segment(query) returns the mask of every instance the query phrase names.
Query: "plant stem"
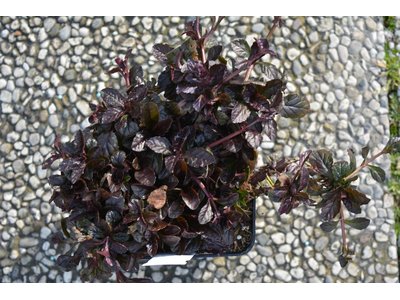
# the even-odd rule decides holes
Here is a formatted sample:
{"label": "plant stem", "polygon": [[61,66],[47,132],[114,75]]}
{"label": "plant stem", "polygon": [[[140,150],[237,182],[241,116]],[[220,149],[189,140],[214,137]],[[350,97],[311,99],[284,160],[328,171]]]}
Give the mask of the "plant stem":
{"label": "plant stem", "polygon": [[210,30],[204,37],[204,43],[211,37],[214,32],[218,27],[220,23],[220,22],[226,17],[223,16],[219,17],[215,25],[214,23],[212,27]]}
{"label": "plant stem", "polygon": [[201,35],[199,28],[199,17],[196,17],[196,32],[198,40],[198,43],[201,50],[201,54],[202,62],[204,63],[206,62],[204,46],[204,40]]}
{"label": "plant stem", "polygon": [[274,30],[275,32],[276,26],[274,23],[268,34],[266,38],[268,39],[271,38],[271,35],[272,37]]}
{"label": "plant stem", "polygon": [[207,197],[214,209],[218,217],[220,214],[213,199],[215,198],[210,194],[210,193],[205,186],[197,177],[188,167],[188,169],[191,175],[191,177],[197,184],[201,189]]}
{"label": "plant stem", "polygon": [[345,225],[344,220],[343,205],[341,201],[340,206],[341,223],[341,224],[342,233],[343,245],[346,251],[348,250],[347,242],[346,242]]}
{"label": "plant stem", "polygon": [[380,152],[368,160],[366,161],[362,164],[353,172],[345,178],[346,181],[352,178],[361,170],[371,162],[383,154],[385,154],[382,151]]}
{"label": "plant stem", "polygon": [[256,120],[249,124],[245,126],[241,129],[219,140],[210,144],[208,147],[212,148],[234,137],[244,132],[250,127],[259,122],[263,121],[263,119],[259,118],[256,119]]}
{"label": "plant stem", "polygon": [[126,66],[126,69],[124,73],[125,73],[125,77],[124,75],[126,81],[126,85],[128,89],[130,86],[129,73]]}
{"label": "plant stem", "polygon": [[252,64],[247,71],[245,76],[244,81],[247,81],[250,77],[252,71],[255,65],[256,64]]}
{"label": "plant stem", "polygon": [[[234,72],[227,77],[223,79],[223,81],[216,87],[215,92],[219,92],[217,91],[227,82],[232,78],[239,74],[241,72],[245,70],[247,66],[246,65]],[[256,61],[260,59],[263,55],[256,55],[250,62],[249,60],[250,65],[246,73],[244,80],[245,82],[250,76],[250,74],[254,67]],[[276,24],[273,24],[273,25],[267,36],[267,39],[269,39],[272,35],[276,28]]]}

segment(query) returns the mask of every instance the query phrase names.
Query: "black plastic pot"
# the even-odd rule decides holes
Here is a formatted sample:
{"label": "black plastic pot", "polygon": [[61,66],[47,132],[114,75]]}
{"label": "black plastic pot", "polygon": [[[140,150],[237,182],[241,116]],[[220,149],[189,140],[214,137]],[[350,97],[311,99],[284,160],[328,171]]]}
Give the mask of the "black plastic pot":
{"label": "black plastic pot", "polygon": [[197,258],[216,257],[236,256],[240,256],[244,255],[250,251],[254,245],[255,241],[255,229],[256,209],[256,199],[254,199],[253,202],[253,211],[251,224],[252,228],[251,229],[252,233],[252,237],[251,242],[247,249],[241,252],[232,253],[226,252],[228,253],[216,254],[195,254],[194,258],[195,257]]}
{"label": "black plastic pot", "polygon": [[[255,228],[256,208],[256,199],[254,199],[253,202],[253,209],[251,225],[252,237],[251,242],[247,249],[241,252],[237,252],[233,253],[231,252],[215,254],[209,253],[211,254],[196,254],[193,256],[197,258],[218,257],[236,256],[240,256],[244,255],[250,251],[254,245],[255,241]],[[143,258],[143,259],[147,260],[151,259],[150,255]],[[168,253],[161,253],[164,254],[170,254]]]}

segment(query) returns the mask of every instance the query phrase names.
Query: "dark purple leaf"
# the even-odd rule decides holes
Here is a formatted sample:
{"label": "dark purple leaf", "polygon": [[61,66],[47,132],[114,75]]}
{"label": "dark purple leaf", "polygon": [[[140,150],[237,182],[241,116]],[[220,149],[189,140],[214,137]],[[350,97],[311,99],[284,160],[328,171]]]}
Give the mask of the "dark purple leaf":
{"label": "dark purple leaf", "polygon": [[400,142],[400,137],[393,137],[391,138],[390,138],[385,147],[382,151],[384,153],[391,153],[395,146],[399,146],[398,145]]}
{"label": "dark purple leaf", "polygon": [[168,212],[168,216],[172,219],[174,219],[178,217],[183,213],[185,206],[185,204],[181,201],[177,200],[172,203],[173,204],[169,207]]}
{"label": "dark purple leaf", "polygon": [[342,256],[344,255],[342,253],[339,257],[339,261],[340,265],[342,268],[346,267],[346,264],[347,266],[349,260],[351,259],[347,257]]}
{"label": "dark purple leaf", "polygon": [[213,46],[213,47],[209,49],[208,54],[208,60],[217,60],[221,54],[222,50],[222,46],[220,45],[216,45],[218,46]]}
{"label": "dark purple leaf", "polygon": [[109,210],[113,210],[121,213],[123,211],[125,203],[125,199],[122,197],[111,197],[105,201],[105,208]]}
{"label": "dark purple leaf", "polygon": [[303,152],[302,152],[299,157],[299,166],[302,167],[309,158],[312,152],[312,150],[307,150]]}
{"label": "dark purple leaf", "polygon": [[291,210],[293,206],[293,198],[291,197],[284,199],[281,204],[278,211],[279,215],[286,214],[288,214]]}
{"label": "dark purple leaf", "polygon": [[171,236],[179,234],[181,231],[180,227],[175,225],[167,225],[165,228],[159,231],[159,235],[162,236]]}
{"label": "dark purple leaf", "polygon": [[344,188],[345,196],[343,199],[343,203],[350,212],[357,214],[361,213],[361,209],[360,206],[368,204],[371,200],[365,195],[356,190],[350,188],[346,188],[345,190]]}
{"label": "dark purple leaf", "polygon": [[168,139],[164,137],[156,136],[157,137],[153,137],[146,141],[146,145],[152,150],[157,153],[168,155],[172,154],[171,149],[170,151],[171,145]]}
{"label": "dark purple leaf", "polygon": [[75,146],[78,153],[80,153],[80,154],[85,152],[85,146],[86,142],[85,141],[85,137],[82,131],[80,130],[78,130],[75,135],[74,140],[73,142]]}
{"label": "dark purple leaf", "polygon": [[156,176],[154,172],[151,168],[146,167],[141,171],[136,171],[134,175],[135,179],[145,186],[152,186],[155,184],[156,180]]}
{"label": "dark purple leaf", "polygon": [[250,111],[247,107],[247,106],[239,102],[238,101],[232,111],[231,115],[231,119],[233,123],[241,123],[246,121],[250,115],[251,112]]}
{"label": "dark purple leaf", "polygon": [[329,192],[324,195],[323,200],[319,205],[321,204],[322,205],[321,210],[321,218],[324,220],[329,221],[331,220],[339,213],[340,209],[341,202],[342,192],[340,188],[338,188],[334,190]]}
{"label": "dark purple leaf", "polygon": [[122,96],[117,90],[110,88],[106,88],[101,91],[102,97],[102,99],[106,102],[109,107],[118,107],[123,108],[124,106],[124,101]]}
{"label": "dark purple leaf", "polygon": [[309,160],[313,168],[319,173],[330,179],[333,179],[332,172],[333,159],[332,155],[329,151],[324,149],[319,149],[321,150],[314,150],[310,156]]}
{"label": "dark purple leaf", "polygon": [[239,194],[235,193],[234,193],[225,198],[219,199],[218,198],[217,203],[221,205],[230,207],[236,204],[239,200]]}
{"label": "dark purple leaf", "polygon": [[191,210],[195,210],[199,206],[200,202],[198,193],[192,188],[190,187],[183,187],[180,194],[182,198],[182,199],[185,203]]}
{"label": "dark purple leaf", "polygon": [[340,162],[335,162],[332,166],[332,170],[333,178],[336,180],[334,181],[339,181],[348,175],[349,175],[350,171],[350,169],[348,163],[345,161],[338,161]]}
{"label": "dark purple leaf", "polygon": [[151,129],[158,123],[159,119],[159,112],[157,104],[156,104],[152,102],[146,102],[143,106],[141,113],[141,122],[146,128]]}
{"label": "dark purple leaf", "polygon": [[176,164],[179,160],[180,159],[179,155],[170,155],[172,156],[165,157],[165,165],[167,170],[171,172],[173,172],[174,168]]}
{"label": "dark purple leaf", "polygon": [[279,187],[275,188],[271,191],[268,193],[268,197],[269,197],[271,201],[278,202],[280,202],[286,195],[288,191],[286,186],[285,188],[283,185],[283,187]]}
{"label": "dark purple leaf", "polygon": [[370,220],[366,218],[355,218],[351,220],[346,219],[345,222],[348,225],[358,230],[362,230],[366,228],[367,228],[370,223]]}
{"label": "dark purple leaf", "polygon": [[146,144],[146,137],[143,132],[137,132],[132,142],[131,149],[137,152],[142,152],[146,150],[147,149]]}
{"label": "dark purple leaf", "polygon": [[310,110],[310,105],[308,101],[305,97],[300,96],[297,94],[291,94],[284,98],[284,105],[280,111],[279,110],[279,114],[283,117],[288,118],[300,118],[306,115]]}
{"label": "dark purple leaf", "polygon": [[202,78],[208,75],[207,69],[205,67],[202,61],[198,60],[196,61],[192,59],[189,59],[186,64],[188,72],[192,74],[194,77],[198,78]]}
{"label": "dark purple leaf", "polygon": [[246,41],[245,39],[236,39],[231,42],[231,46],[233,50],[238,56],[246,58],[250,56],[251,52],[250,47]]}
{"label": "dark purple leaf", "polygon": [[53,175],[48,178],[48,180],[49,184],[54,187],[55,186],[61,186],[67,183],[67,179],[66,176],[62,175]]}
{"label": "dark purple leaf", "polygon": [[355,171],[356,167],[356,158],[353,150],[349,148],[350,149],[347,149],[349,157],[350,165],[349,163],[350,172],[351,172]]}
{"label": "dark purple leaf", "polygon": [[102,133],[97,139],[99,147],[101,152],[104,156],[109,157],[112,153],[118,149],[118,141],[116,136],[114,132],[110,131],[111,132]]}
{"label": "dark purple leaf", "polygon": [[379,167],[371,165],[367,165],[367,166],[370,171],[371,175],[376,181],[381,183],[385,181],[385,171]]}
{"label": "dark purple leaf", "polygon": [[245,138],[250,145],[251,146],[255,149],[257,149],[260,145],[262,141],[262,135],[258,132],[254,130],[249,130],[245,132]]}
{"label": "dark purple leaf", "polygon": [[69,159],[64,159],[60,165],[59,168],[60,171],[63,172],[80,168],[83,163],[79,158],[71,158]]}
{"label": "dark purple leaf", "polygon": [[169,117],[159,122],[154,126],[154,127],[152,131],[155,136],[162,136],[166,134],[170,129],[172,123],[172,119]]}
{"label": "dark purple leaf", "polygon": [[82,165],[80,168],[76,169],[73,170],[71,176],[71,183],[74,184],[75,184],[83,173],[85,168],[85,165]]}
{"label": "dark purple leaf", "polygon": [[65,272],[69,272],[79,264],[79,260],[76,259],[76,257],[67,255],[61,255],[57,258],[56,262],[59,267]]}
{"label": "dark purple leaf", "polygon": [[201,225],[205,224],[211,221],[213,214],[210,202],[214,200],[209,200],[201,209],[198,215],[198,220]]}
{"label": "dark purple leaf", "polygon": [[272,63],[264,62],[258,62],[258,64],[261,68],[261,73],[267,77],[270,80],[278,79],[280,77],[278,68],[273,64]]}
{"label": "dark purple leaf", "polygon": [[330,232],[337,228],[338,222],[340,221],[336,221],[330,220],[332,221],[324,222],[320,225],[320,228],[325,232]]}
{"label": "dark purple leaf", "polygon": [[300,178],[300,180],[298,188],[298,192],[302,191],[304,189],[308,186],[308,184],[310,177],[309,172],[307,168],[303,167],[301,171]]}
{"label": "dark purple leaf", "polygon": [[187,163],[191,166],[196,168],[200,167],[204,167],[211,164],[215,162],[214,155],[205,149],[201,148],[193,148],[187,151],[186,151],[183,157],[187,159]]}
{"label": "dark purple leaf", "polygon": [[166,54],[174,49],[169,46],[170,45],[164,44],[157,44],[152,47],[152,52],[154,56],[158,61],[163,62],[167,62],[168,60],[165,55]]}
{"label": "dark purple leaf", "polygon": [[125,152],[121,151],[118,151],[112,155],[111,158],[111,163],[112,163],[114,167],[121,168],[125,167],[123,166],[126,156]]}
{"label": "dark purple leaf", "polygon": [[107,124],[112,122],[116,120],[126,113],[121,109],[117,107],[111,107],[107,109],[102,116],[102,124]]}
{"label": "dark purple leaf", "polygon": [[364,160],[366,159],[368,155],[370,150],[369,147],[363,147],[362,150],[362,156]]}
{"label": "dark purple leaf", "polygon": [[105,220],[112,226],[116,226],[122,219],[121,220],[121,215],[120,213],[116,211],[111,210],[109,211],[108,211],[105,217]]}
{"label": "dark purple leaf", "polygon": [[174,151],[176,152],[180,152],[189,136],[194,133],[194,130],[192,126],[187,126],[179,130],[179,131],[176,135],[173,140],[172,146]]}
{"label": "dark purple leaf", "polygon": [[223,143],[224,148],[228,151],[234,153],[235,153],[239,152],[242,148],[243,145],[242,140],[241,138],[233,138]]}
{"label": "dark purple leaf", "polygon": [[176,245],[180,242],[181,238],[177,236],[163,236],[162,239],[163,243],[171,247],[175,246]]}
{"label": "dark purple leaf", "polygon": [[146,247],[147,249],[147,253],[152,257],[153,257],[157,254],[158,246],[157,240],[154,238],[153,238],[147,243]]}
{"label": "dark purple leaf", "polygon": [[264,130],[266,134],[271,141],[273,141],[276,139],[277,133],[277,125],[276,121],[272,119],[269,119],[262,123],[263,127]]}
{"label": "dark purple leaf", "polygon": [[195,111],[200,112],[206,104],[208,101],[208,100],[204,95],[200,95],[193,103],[193,107]]}

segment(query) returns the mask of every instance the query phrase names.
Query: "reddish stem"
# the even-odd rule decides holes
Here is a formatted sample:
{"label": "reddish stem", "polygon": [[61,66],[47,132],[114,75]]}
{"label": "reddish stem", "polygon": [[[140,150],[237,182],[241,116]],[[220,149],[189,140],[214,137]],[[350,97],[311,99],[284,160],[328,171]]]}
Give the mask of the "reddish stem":
{"label": "reddish stem", "polygon": [[210,144],[208,147],[212,148],[234,137],[238,135],[243,133],[244,132],[249,128],[255,124],[259,122],[263,121],[263,119],[259,118],[257,119],[251,123],[245,126],[241,129],[219,140]]}
{"label": "reddish stem", "polygon": [[342,237],[343,241],[343,245],[347,253],[348,248],[346,240],[345,227],[343,208],[343,204],[341,201],[340,206],[341,223]]}
{"label": "reddish stem", "polygon": [[346,181],[352,178],[361,170],[371,162],[383,154],[382,150],[381,152],[380,152],[362,164],[352,173],[345,178]]}
{"label": "reddish stem", "polygon": [[252,71],[255,65],[256,64],[252,64],[247,71],[245,76],[244,81],[247,81],[250,77]]}
{"label": "reddish stem", "polygon": [[204,45],[204,40],[201,35],[199,27],[199,17],[196,17],[196,32],[198,40],[198,43],[201,50],[201,54],[202,62],[205,63],[206,61]]}
{"label": "reddish stem", "polygon": [[213,199],[215,198],[210,194],[210,193],[205,186],[197,177],[190,169],[188,169],[191,175],[191,177],[197,184],[201,189],[207,197],[214,209],[218,217],[220,214]]}

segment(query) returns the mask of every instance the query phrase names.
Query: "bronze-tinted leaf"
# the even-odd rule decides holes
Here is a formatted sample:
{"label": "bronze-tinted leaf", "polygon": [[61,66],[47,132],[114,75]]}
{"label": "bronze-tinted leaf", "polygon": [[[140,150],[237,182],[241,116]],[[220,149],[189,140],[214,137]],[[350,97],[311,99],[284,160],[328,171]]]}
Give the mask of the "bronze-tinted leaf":
{"label": "bronze-tinted leaf", "polygon": [[154,206],[155,209],[161,209],[165,204],[167,199],[166,190],[167,192],[167,187],[168,186],[164,185],[159,188],[151,192],[147,200],[148,203]]}
{"label": "bronze-tinted leaf", "polygon": [[141,122],[146,128],[151,129],[158,123],[159,119],[159,112],[157,104],[156,104],[152,102],[147,102],[143,105],[142,109]]}

